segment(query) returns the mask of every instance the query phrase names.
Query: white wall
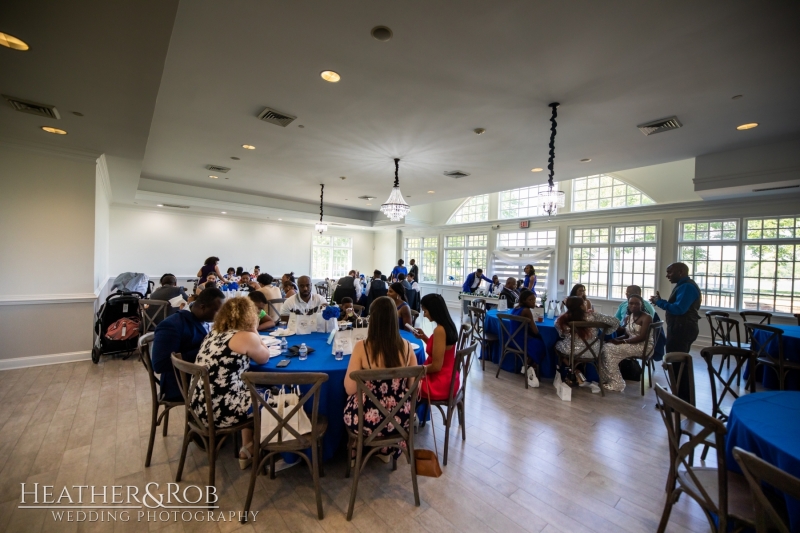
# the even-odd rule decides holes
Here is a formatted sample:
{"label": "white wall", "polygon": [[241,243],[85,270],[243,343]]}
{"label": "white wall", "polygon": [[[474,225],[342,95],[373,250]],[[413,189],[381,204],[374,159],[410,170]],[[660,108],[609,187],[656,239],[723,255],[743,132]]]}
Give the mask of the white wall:
{"label": "white wall", "polygon": [[109,247],[110,185],[108,179],[108,174],[102,156],[96,167],[95,200],[94,243],[94,292],[99,294],[104,289],[108,279]]}
{"label": "white wall", "polygon": [[[220,257],[220,270],[241,266],[249,271],[258,264],[262,271],[277,276],[292,271],[297,275],[308,274],[311,269],[311,244],[314,227],[277,224],[267,221],[180,212],[168,210],[112,205],[110,211],[110,275],[115,276],[122,272],[142,272],[156,278],[167,272],[180,276],[195,276],[207,256]],[[363,271],[370,271],[374,268],[373,255],[373,233],[369,231],[349,231],[329,229],[327,234],[353,237],[353,268]]]}
{"label": "white wall", "polygon": [[398,248],[400,241],[400,230],[394,229],[388,229],[375,232],[374,237],[374,267],[367,271],[361,271],[370,276],[374,269],[379,269],[383,274],[388,275],[397,262],[403,255],[398,253]]}

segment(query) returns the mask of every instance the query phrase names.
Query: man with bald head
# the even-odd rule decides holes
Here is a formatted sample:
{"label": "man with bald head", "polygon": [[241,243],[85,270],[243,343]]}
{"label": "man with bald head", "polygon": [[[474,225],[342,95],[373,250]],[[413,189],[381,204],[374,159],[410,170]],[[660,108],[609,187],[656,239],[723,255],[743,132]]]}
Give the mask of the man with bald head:
{"label": "man with bald head", "polygon": [[[693,342],[697,339],[699,331],[698,322],[700,318],[699,311],[701,303],[701,291],[697,285],[689,276],[689,270],[686,264],[678,262],[669,265],[666,270],[666,278],[675,285],[668,300],[663,300],[658,292],[650,298],[650,302],[666,311],[666,353],[677,352],[689,353]],[[678,390],[672,392],[684,400],[689,402],[689,384],[687,379],[683,379],[679,385]],[[676,368],[676,374],[681,369]]]}
{"label": "man with bald head", "polygon": [[514,308],[519,298],[520,294],[516,287],[517,285],[517,280],[513,277],[509,277],[506,282],[506,283],[500,292],[499,297],[500,299],[504,299],[507,301],[507,305],[508,309]]}
{"label": "man with bald head", "polygon": [[322,296],[312,291],[312,283],[309,276],[302,276],[297,279],[298,289],[298,293],[285,300],[280,312],[281,316],[286,316],[291,314],[312,315],[322,311],[327,303],[326,299]]}

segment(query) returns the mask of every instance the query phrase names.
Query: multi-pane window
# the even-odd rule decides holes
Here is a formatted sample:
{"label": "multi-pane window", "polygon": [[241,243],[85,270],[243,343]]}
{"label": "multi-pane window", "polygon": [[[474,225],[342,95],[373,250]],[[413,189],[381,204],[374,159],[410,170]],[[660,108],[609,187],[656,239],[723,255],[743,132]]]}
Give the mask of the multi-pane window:
{"label": "multi-pane window", "polygon": [[336,279],[346,276],[348,272],[352,269],[352,238],[346,237],[327,235],[314,235],[312,243],[312,278],[317,279],[321,279],[332,278]]}
{"label": "multi-pane window", "polygon": [[653,200],[639,190],[611,176],[601,174],[573,180],[572,211],[586,211],[629,207],[654,204]]}
{"label": "multi-pane window", "polygon": [[[497,236],[497,249],[519,260],[513,260],[505,261],[496,255],[493,259],[490,274],[497,275],[503,285],[510,276],[518,280],[525,278],[524,269],[525,264],[530,264],[534,267],[537,281],[535,288],[538,296],[542,295],[547,286],[547,276],[550,263],[553,259],[553,253],[545,257],[537,256],[537,260],[530,258],[531,251],[547,247],[555,250],[557,230],[532,230],[526,231],[500,232]],[[529,258],[522,263],[525,257]]]}
{"label": "multi-pane window", "polygon": [[[548,214],[542,211],[542,206],[537,202],[537,198],[540,192],[545,192],[549,190],[549,184],[543,184],[534,186],[503,191],[499,193],[499,218],[504,219],[543,216]],[[558,190],[557,184],[553,190]]]}
{"label": "multi-pane window", "polygon": [[489,195],[472,196],[464,202],[453,214],[446,224],[460,224],[464,223],[488,221]]}
{"label": "multi-pane window", "polygon": [[653,224],[638,224],[585,228],[572,228],[571,233],[569,270],[570,285],[584,284],[588,295],[603,298],[624,298],[626,286],[637,285],[641,287],[644,294],[653,293],[655,286],[657,251],[657,226]]}
{"label": "multi-pane window", "polygon": [[679,245],[678,256],[680,261],[688,265],[690,275],[702,292],[702,302],[704,306],[736,309],[736,274],[739,249],[738,219],[723,220],[684,221],[679,224]]}
{"label": "multi-pane window", "polygon": [[443,283],[451,285],[461,285],[469,274],[479,268],[486,270],[487,254],[487,234],[477,235],[453,235],[445,237],[445,251],[444,276]]}
{"label": "multi-pane window", "polygon": [[770,312],[791,313],[800,313],[800,217],[779,217],[781,218],[749,219],[745,221],[746,232],[744,238],[742,294],[742,307],[746,309],[756,309]]}
{"label": "multi-pane window", "polygon": [[435,283],[437,278],[438,244],[438,237],[410,237],[405,239],[404,258],[407,268],[410,267],[410,260],[414,259],[419,269],[419,282],[426,282]]}
{"label": "multi-pane window", "polygon": [[497,239],[497,248],[524,247],[537,247],[554,246],[556,242],[556,230],[541,230],[537,231],[503,232],[498,234]]}

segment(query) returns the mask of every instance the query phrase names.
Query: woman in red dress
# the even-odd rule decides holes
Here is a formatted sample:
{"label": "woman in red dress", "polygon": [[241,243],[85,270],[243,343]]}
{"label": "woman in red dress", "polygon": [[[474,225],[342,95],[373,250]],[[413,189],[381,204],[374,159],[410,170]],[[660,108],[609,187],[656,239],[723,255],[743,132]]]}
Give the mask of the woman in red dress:
{"label": "woman in red dress", "polygon": [[[443,297],[438,294],[428,294],[421,299],[421,307],[425,318],[437,324],[430,338],[425,335],[421,329],[414,329],[415,336],[426,343],[427,358],[424,364],[427,368],[426,375],[419,387],[420,399],[447,400],[450,394],[452,373],[455,362],[455,350],[458,337],[458,330],[453,322]],[[458,373],[455,377],[454,392],[458,391],[460,378]]]}

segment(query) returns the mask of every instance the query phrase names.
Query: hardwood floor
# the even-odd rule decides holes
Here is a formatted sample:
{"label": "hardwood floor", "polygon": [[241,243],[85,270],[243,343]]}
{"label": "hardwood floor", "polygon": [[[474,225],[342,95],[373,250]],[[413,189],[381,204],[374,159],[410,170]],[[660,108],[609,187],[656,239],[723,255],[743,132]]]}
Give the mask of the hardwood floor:
{"label": "hardwood floor", "polygon": [[[496,380],[493,365],[473,368],[467,393],[467,439],[464,443],[454,429],[451,435],[449,463],[440,479],[419,477],[421,507],[414,507],[408,465],[401,459],[396,472],[377,460],[368,465],[360,483],[353,522],[344,520],[352,481],[344,479],[344,458],[326,464],[326,477],[322,478],[325,519],[318,522],[310,474],[300,466],[280,472],[274,481],[260,475],[251,509],[259,512],[255,522],[136,522],[55,522],[50,510],[19,509],[21,483],[56,485],[138,485],[143,493],[147,482],[159,482],[162,487],[174,480],[181,444],[183,413],[174,409],[166,439],[157,433],[151,467],[144,468],[150,417],[150,392],[144,368],[135,356],[127,360],[104,357],[99,365],[83,362],[0,372],[0,530],[16,532],[61,531],[258,531],[451,532],[626,532],[655,531],[663,508],[668,456],[665,430],[651,389],[641,398],[637,383],[630,382],[624,393],[608,393],[605,399],[584,389],[574,389],[572,403],[559,400],[551,384],[543,381],[541,388],[525,390],[522,376],[502,372]],[[249,471],[241,471],[227,443],[217,464],[217,486],[223,511],[241,511],[247,490]],[[678,532],[709,530],[704,514],[689,498],[683,497],[673,510],[668,530]],[[205,453],[191,444],[182,484],[205,484],[208,466]],[[710,411],[709,385],[701,359],[695,358],[698,406]],[[418,445],[433,449],[430,424],[419,432]],[[444,431],[437,418],[437,439],[441,448]],[[660,367],[655,382],[666,383]]]}

